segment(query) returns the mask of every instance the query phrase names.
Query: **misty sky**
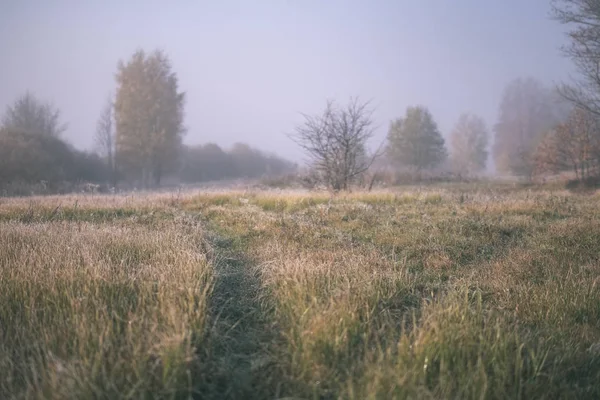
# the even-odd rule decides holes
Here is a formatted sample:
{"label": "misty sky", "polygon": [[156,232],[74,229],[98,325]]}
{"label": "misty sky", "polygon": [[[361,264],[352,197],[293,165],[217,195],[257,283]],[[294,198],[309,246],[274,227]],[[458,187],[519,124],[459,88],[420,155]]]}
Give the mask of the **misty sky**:
{"label": "misty sky", "polygon": [[495,122],[499,100],[506,82],[519,76],[534,76],[549,84],[567,79],[573,68],[558,49],[564,41],[563,27],[549,18],[549,0],[365,0],[359,1],[327,0],[182,1],[0,0],[0,110],[27,90],[58,105],[69,128],[64,136],[80,148],[91,148],[97,118],[108,95],[115,92],[114,76],[118,60],[126,58],[139,47],[149,50],[159,47],[167,51],[187,98],[186,110],[187,144],[214,142],[227,147],[238,140],[297,160],[300,156],[295,146],[286,136],[301,119],[299,112],[319,112],[329,97],[344,102],[352,95],[374,100],[380,141],[386,134],[391,119],[402,116],[407,105],[428,105],[445,136],[463,111],[473,112],[484,117],[490,126]]}

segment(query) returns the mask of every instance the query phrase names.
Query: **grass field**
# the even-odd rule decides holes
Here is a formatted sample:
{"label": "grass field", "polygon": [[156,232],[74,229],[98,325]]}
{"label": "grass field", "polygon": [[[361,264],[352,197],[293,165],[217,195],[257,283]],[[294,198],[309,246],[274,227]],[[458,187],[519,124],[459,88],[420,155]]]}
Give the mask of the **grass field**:
{"label": "grass field", "polygon": [[325,193],[228,191],[182,195],[76,196],[0,200],[0,399],[38,399],[195,398],[204,399],[596,399],[600,398],[600,193],[575,194],[560,190],[519,188],[512,186],[449,186],[329,196]]}

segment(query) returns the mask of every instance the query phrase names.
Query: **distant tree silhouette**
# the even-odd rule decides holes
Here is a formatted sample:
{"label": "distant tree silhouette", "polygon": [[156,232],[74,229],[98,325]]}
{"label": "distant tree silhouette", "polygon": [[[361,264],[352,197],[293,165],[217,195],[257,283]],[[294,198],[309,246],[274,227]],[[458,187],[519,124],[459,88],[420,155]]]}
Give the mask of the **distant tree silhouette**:
{"label": "distant tree silhouette", "polygon": [[483,119],[477,116],[470,114],[461,115],[450,136],[451,157],[452,165],[455,171],[462,175],[466,175],[480,172],[485,169],[488,156],[488,142],[489,134],[485,123]]}
{"label": "distant tree silhouette", "polygon": [[497,171],[506,174],[531,178],[534,171],[533,153],[543,136],[565,117],[566,109],[557,94],[545,87],[538,81],[532,78],[520,78],[509,83],[505,89],[500,105],[498,120],[494,128],[494,140],[493,153]]}
{"label": "distant tree silhouette", "polygon": [[420,106],[407,108],[405,116],[392,122],[389,128],[387,153],[392,162],[400,165],[409,166],[415,169],[419,174],[423,171],[440,165],[447,157],[447,151],[445,147],[445,140],[441,135],[435,122],[432,115],[426,107]]}
{"label": "distant tree silhouette", "polygon": [[28,133],[54,137],[59,137],[66,129],[66,125],[60,121],[60,111],[50,103],[45,103],[36,98],[32,93],[28,92],[16,100],[13,104],[7,107],[2,120],[2,127],[13,132],[18,131]]}
{"label": "distant tree silhouette", "polygon": [[585,180],[591,176],[597,174],[600,163],[600,121],[596,115],[587,110],[577,108],[572,113],[567,121],[557,126],[541,141],[536,150],[534,157],[537,174],[556,173],[564,171],[573,171],[577,180]]}

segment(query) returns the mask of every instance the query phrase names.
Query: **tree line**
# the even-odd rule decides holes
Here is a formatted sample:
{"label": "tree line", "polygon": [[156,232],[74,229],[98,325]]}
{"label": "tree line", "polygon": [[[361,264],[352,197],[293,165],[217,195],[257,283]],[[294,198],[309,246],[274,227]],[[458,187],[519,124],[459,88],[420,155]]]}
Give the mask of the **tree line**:
{"label": "tree line", "polygon": [[268,154],[243,143],[236,143],[229,149],[223,149],[213,142],[204,145],[186,146],[183,151],[181,166],[178,176],[183,182],[189,183],[235,179],[248,179],[264,177],[275,177],[296,171],[297,165],[274,154]]}
{"label": "tree line", "polygon": [[[518,78],[508,84],[502,94],[497,121],[490,131],[481,117],[468,113],[462,114],[448,136],[448,144],[440,133],[432,113],[424,106],[412,106],[407,108],[403,116],[390,123],[384,148],[371,152],[367,151],[367,144],[373,137],[373,122],[369,103],[351,99],[347,106],[339,107],[330,101],[322,114],[307,116],[291,136],[305,151],[309,158],[316,178],[334,190],[345,190],[353,183],[364,181],[364,174],[375,165],[389,165],[411,171],[419,180],[423,172],[451,172],[454,178],[473,176],[485,171],[491,155],[497,175],[520,177],[530,181],[565,172],[570,172],[576,181],[595,183],[600,173],[600,73],[598,61],[600,57],[600,2],[587,0],[555,0],[553,4],[554,19],[572,28],[568,35],[571,43],[564,49],[565,55],[571,58],[579,72],[579,80],[556,87],[548,87],[533,77]],[[386,161],[375,162],[380,158]]]}
{"label": "tree line", "polygon": [[150,54],[138,49],[127,62],[119,62],[116,75],[117,95],[108,97],[99,117],[94,135],[96,149],[92,152],[77,150],[62,137],[67,125],[62,122],[60,111],[50,103],[44,102],[28,91],[5,109],[0,127],[0,193],[10,191],[25,195],[31,185],[42,185],[50,191],[70,190],[76,183],[95,183],[115,187],[121,184],[146,188],[159,186],[165,177],[188,183],[237,178],[257,178],[267,175],[278,175],[294,171],[297,165],[274,154],[268,154],[240,142],[224,150],[215,144],[188,146],[183,143],[185,94],[179,90],[177,78],[165,53],[157,50]]}
{"label": "tree line", "polygon": [[[346,190],[376,173],[374,166],[412,172],[418,180],[425,173],[451,172],[458,179],[478,175],[486,171],[492,158],[496,173],[532,179],[568,171],[583,182],[598,175],[600,166],[600,81],[597,61],[600,57],[600,4],[586,0],[557,0],[554,4],[554,16],[558,21],[571,27],[570,44],[564,51],[574,62],[580,73],[580,80],[555,88],[546,86],[534,78],[519,78],[507,84],[500,102],[497,121],[490,130],[482,118],[471,113],[462,114],[444,139],[430,110],[424,105],[409,106],[401,116],[390,122],[385,142],[374,149],[369,148],[374,136],[375,123],[370,103],[354,98],[344,105],[329,100],[321,114],[304,115],[304,121],[289,135],[307,155],[311,179],[334,190]],[[138,49],[127,61],[118,63],[116,77],[117,90],[114,97],[109,97],[98,121],[95,137],[97,150],[93,153],[76,150],[60,137],[67,127],[61,122],[59,110],[27,93],[6,109],[0,131],[0,183],[78,181],[107,182],[114,186],[126,182],[144,187],[158,186],[168,176],[187,182],[239,178],[251,178],[295,171],[295,165],[274,155],[265,154],[244,144],[237,144],[227,151],[214,144],[187,147],[182,143],[186,132],[184,121],[185,93],[180,90],[177,76],[167,55],[162,51],[146,52]]]}

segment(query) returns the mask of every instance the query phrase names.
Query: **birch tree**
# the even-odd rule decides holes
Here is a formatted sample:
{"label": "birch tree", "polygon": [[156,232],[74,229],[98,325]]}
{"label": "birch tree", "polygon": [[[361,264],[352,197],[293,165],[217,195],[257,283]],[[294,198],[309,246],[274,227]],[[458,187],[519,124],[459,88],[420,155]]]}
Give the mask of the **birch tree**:
{"label": "birch tree", "polygon": [[178,91],[178,81],[167,56],[161,51],[157,50],[150,54],[138,49],[127,63],[119,62],[117,77],[118,88],[115,103],[116,141],[116,155],[118,165],[130,175],[138,177],[146,188],[152,183],[159,186],[163,176],[174,169],[180,152],[184,132],[183,119],[185,94]]}

